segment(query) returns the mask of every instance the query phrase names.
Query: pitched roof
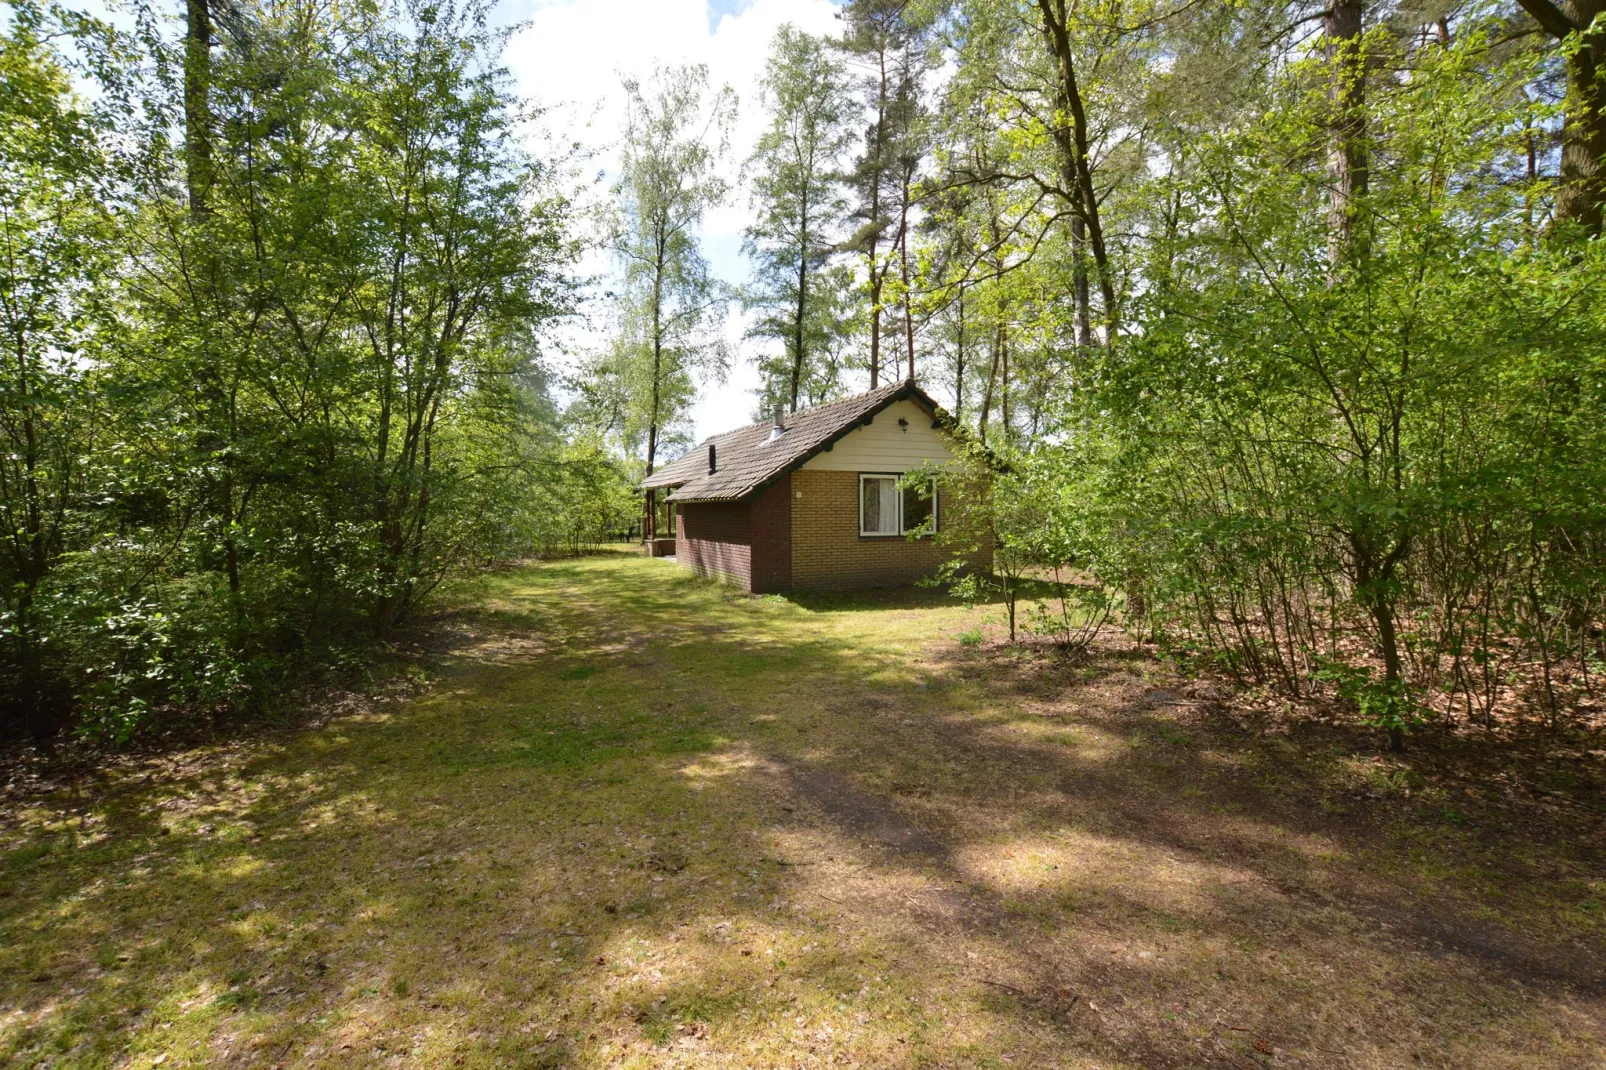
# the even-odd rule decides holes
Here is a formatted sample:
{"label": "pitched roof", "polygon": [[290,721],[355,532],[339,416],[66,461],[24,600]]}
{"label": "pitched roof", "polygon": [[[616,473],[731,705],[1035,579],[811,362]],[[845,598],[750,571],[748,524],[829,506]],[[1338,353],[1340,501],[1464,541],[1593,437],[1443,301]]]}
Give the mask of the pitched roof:
{"label": "pitched roof", "polygon": [[[802,464],[888,406],[900,400],[915,399],[936,416],[942,410],[909,379],[848,398],[792,413],[785,420],[787,431],[772,439],[772,422],[764,421],[712,437],[643,480],[643,488],[676,487],[668,501],[736,501],[747,497]],[[709,445],[715,448],[716,471],[709,473],[707,464]]]}

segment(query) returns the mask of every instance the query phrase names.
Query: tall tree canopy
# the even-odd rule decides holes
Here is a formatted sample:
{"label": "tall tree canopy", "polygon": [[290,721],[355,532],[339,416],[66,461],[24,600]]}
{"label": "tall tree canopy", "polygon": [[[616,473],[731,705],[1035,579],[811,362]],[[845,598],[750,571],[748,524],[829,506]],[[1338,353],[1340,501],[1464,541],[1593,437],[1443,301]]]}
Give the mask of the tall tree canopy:
{"label": "tall tree canopy", "polygon": [[644,443],[646,473],[655,470],[663,438],[685,414],[700,376],[723,376],[729,361],[722,333],[729,291],[710,272],[700,246],[700,227],[706,212],[726,200],[729,186],[718,170],[738,102],[729,87],[710,90],[706,66],[659,68],[649,82],[625,79],[628,107],[616,193],[617,212],[612,245],[622,264],[623,283],[616,309],[619,325],[606,370],[624,384],[632,435]]}
{"label": "tall tree canopy", "polygon": [[840,365],[832,357],[845,332],[848,274],[829,262],[840,240],[846,205],[838,180],[843,158],[853,140],[853,110],[843,67],[824,42],[786,25],[777,33],[762,84],[762,103],[771,119],[749,158],[754,219],[746,231],[745,248],[754,265],[753,280],[744,292],[744,302],[759,315],[750,335],[781,342],[784,358],[768,365],[767,398],[797,408],[800,394],[810,401],[821,401],[839,387]]}
{"label": "tall tree canopy", "polygon": [[447,7],[399,2],[327,16],[306,3],[213,5],[193,0],[169,22],[150,11],[133,37],[56,7],[17,4],[0,44],[5,76],[0,94],[0,238],[6,253],[0,296],[7,356],[0,380],[0,535],[0,628],[7,728],[49,735],[73,717],[85,732],[125,735],[158,708],[229,711],[264,705],[294,667],[325,664],[327,651],[396,629],[445,575],[472,563],[554,540],[545,526],[527,523],[526,502],[553,484],[587,480],[605,498],[594,460],[568,453],[552,407],[541,402],[543,336],[573,308],[575,252],[560,171],[522,148],[531,109],[511,95],[486,5]]}
{"label": "tall tree canopy", "polygon": [[[850,244],[861,256],[868,302],[869,349],[867,359],[871,387],[876,387],[882,375],[904,363],[911,378],[915,369],[915,327],[909,299],[910,258],[909,244],[916,185],[925,156],[922,119],[931,57],[928,48],[933,11],[910,0],[849,0],[841,15],[846,27],[840,44],[852,67],[863,113],[861,150],[847,179],[853,196],[852,217],[857,227]],[[887,308],[902,305],[902,323],[888,323]],[[900,333],[902,345],[889,346],[888,338]]]}

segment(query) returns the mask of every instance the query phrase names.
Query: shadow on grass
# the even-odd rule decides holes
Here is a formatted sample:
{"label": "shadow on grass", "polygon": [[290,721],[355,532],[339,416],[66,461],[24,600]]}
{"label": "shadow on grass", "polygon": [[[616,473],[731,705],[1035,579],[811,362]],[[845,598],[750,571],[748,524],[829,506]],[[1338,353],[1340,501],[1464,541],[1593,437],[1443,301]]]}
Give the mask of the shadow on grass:
{"label": "shadow on grass", "polygon": [[[983,1065],[1003,1054],[1038,1065],[1268,1065],[1266,1047],[1315,1065],[1584,1066],[1600,1049],[1600,929],[1587,904],[1604,891],[1597,832],[1539,850],[1494,827],[1414,832],[1323,813],[1301,782],[1321,774],[1197,715],[1191,721],[1131,651],[1074,669],[985,659],[930,640],[968,617],[936,590],[754,600],[656,561],[621,556],[546,563],[481,580],[426,697],[303,734],[136,769],[98,798],[43,798],[0,842],[0,1060],[10,1065],[286,1064],[533,1065],[817,1065],[838,1057],[876,1066]],[[1562,911],[1550,929],[1526,921]]]}
{"label": "shadow on grass", "polygon": [[[906,586],[900,587],[871,588],[847,591],[802,591],[772,596],[813,612],[848,612],[896,609],[914,610],[953,606],[956,602],[945,587]],[[998,604],[995,597],[980,604],[991,605]]]}

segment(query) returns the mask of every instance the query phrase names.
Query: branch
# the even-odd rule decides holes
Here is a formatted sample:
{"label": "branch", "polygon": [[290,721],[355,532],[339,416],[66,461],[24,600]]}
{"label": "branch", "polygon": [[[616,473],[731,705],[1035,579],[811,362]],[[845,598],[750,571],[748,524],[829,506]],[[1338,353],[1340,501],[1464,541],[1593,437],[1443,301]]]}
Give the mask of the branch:
{"label": "branch", "polygon": [[1518,4],[1547,32],[1558,39],[1564,39],[1574,32],[1582,32],[1587,28],[1578,24],[1550,0],[1517,0]]}

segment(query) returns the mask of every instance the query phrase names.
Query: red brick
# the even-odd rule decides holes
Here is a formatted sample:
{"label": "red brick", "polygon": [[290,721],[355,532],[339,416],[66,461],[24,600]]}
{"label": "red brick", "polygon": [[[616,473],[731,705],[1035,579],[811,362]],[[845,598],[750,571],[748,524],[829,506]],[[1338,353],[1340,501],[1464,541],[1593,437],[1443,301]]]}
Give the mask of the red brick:
{"label": "red brick", "polygon": [[690,503],[680,506],[677,518],[676,545],[678,562],[701,575],[719,575],[745,588],[749,588],[751,572],[751,511],[748,502],[733,503]]}
{"label": "red brick", "polygon": [[[859,480],[857,472],[801,469],[777,481],[749,503],[691,503],[680,506],[675,544],[679,562],[702,575],[719,575],[754,593],[908,585],[935,574],[949,553],[933,540],[859,536]],[[971,567],[990,567],[990,549],[984,549],[971,563]],[[942,521],[942,502],[939,490],[939,525]]]}

